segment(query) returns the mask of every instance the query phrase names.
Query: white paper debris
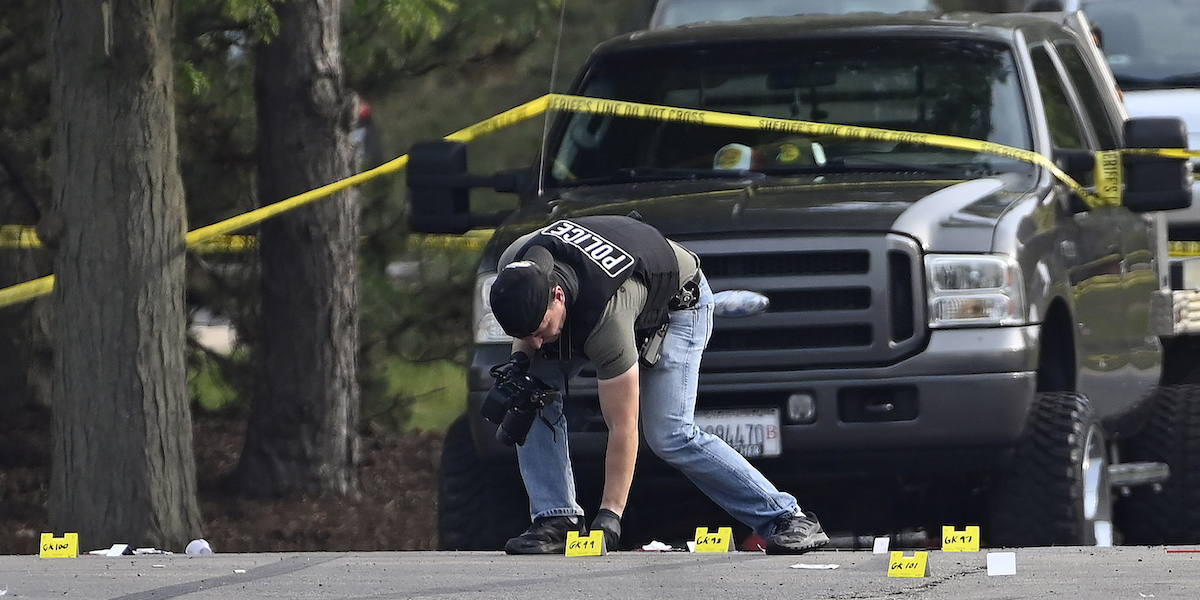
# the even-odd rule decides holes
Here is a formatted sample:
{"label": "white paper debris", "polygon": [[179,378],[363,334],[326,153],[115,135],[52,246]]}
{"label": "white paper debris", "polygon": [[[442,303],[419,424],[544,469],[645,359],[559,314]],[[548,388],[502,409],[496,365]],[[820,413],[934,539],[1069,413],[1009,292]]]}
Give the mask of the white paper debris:
{"label": "white paper debris", "polygon": [[1016,558],[1014,552],[992,552],[987,555],[988,576],[1016,575]]}
{"label": "white paper debris", "polygon": [[875,537],[873,545],[873,554],[888,554],[890,545],[890,537]]}
{"label": "white paper debris", "polygon": [[103,556],[114,557],[122,556],[126,554],[131,554],[128,544],[113,544],[104,554]]}
{"label": "white paper debris", "polygon": [[695,542],[694,540],[690,540],[688,541],[687,542],[687,547],[689,552],[695,552]]}
{"label": "white paper debris", "polygon": [[246,573],[246,570],[244,569],[236,569],[235,568],[234,573],[238,574],[242,574]]}
{"label": "white paper debris", "polygon": [[642,551],[668,551],[672,550],[672,546],[657,540],[653,540],[653,541],[649,543],[642,546]]}
{"label": "white paper debris", "polygon": [[813,564],[799,563],[790,566],[790,568],[795,569],[822,570],[830,570],[839,568],[840,565],[836,564]]}

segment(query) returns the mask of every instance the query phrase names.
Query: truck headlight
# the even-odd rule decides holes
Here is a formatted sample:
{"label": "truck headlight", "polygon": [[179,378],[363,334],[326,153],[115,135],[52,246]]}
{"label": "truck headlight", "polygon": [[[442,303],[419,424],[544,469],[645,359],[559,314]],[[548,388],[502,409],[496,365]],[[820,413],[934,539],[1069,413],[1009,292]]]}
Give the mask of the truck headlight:
{"label": "truck headlight", "polygon": [[474,339],[476,344],[497,343],[511,344],[513,338],[505,333],[494,317],[490,304],[490,290],[497,276],[494,272],[478,278],[476,282],[476,291],[473,311],[474,323]]}
{"label": "truck headlight", "polygon": [[1024,324],[1026,316],[1022,280],[1019,266],[1010,257],[995,255],[944,255],[932,254],[925,257],[928,284],[929,324],[931,328],[1012,325]]}

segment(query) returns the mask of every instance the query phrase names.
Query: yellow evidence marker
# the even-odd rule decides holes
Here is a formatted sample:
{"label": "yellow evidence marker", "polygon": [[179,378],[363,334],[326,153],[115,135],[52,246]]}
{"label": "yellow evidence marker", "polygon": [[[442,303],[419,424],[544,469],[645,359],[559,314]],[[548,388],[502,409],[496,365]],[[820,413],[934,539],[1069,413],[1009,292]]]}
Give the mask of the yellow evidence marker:
{"label": "yellow evidence marker", "polygon": [[695,535],[695,552],[730,552],[734,550],[732,527],[719,527],[716,532],[710,533],[706,527],[697,527]]}
{"label": "yellow evidence marker", "polygon": [[78,557],[78,533],[66,533],[62,538],[57,538],[51,533],[42,533],[40,540],[40,551],[39,556],[42,558],[74,558]]}
{"label": "yellow evidence marker", "polygon": [[586,536],[582,536],[576,531],[569,531],[568,533],[565,553],[567,557],[584,556],[599,556],[607,554],[607,550],[604,538],[604,531],[600,529],[593,530]]}
{"label": "yellow evidence marker", "polygon": [[942,529],[942,550],[948,552],[978,552],[980,549],[980,530],[979,526],[967,526],[964,530],[960,531],[956,530],[953,526],[945,525]]}
{"label": "yellow evidence marker", "polygon": [[888,570],[888,577],[924,577],[928,575],[928,552],[915,552],[912,557],[905,557],[903,551],[891,551]]}

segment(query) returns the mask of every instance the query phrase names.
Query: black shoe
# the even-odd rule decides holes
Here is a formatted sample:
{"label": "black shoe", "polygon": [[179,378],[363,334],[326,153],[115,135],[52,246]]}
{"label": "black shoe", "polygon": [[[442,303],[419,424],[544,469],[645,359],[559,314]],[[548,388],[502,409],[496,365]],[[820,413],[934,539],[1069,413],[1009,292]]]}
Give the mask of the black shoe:
{"label": "black shoe", "polygon": [[618,545],[621,534],[621,528],[620,517],[613,511],[606,509],[600,509],[591,526],[589,532],[599,529],[604,531],[605,547],[607,551],[613,551],[617,550]]}
{"label": "black shoe", "polygon": [[521,535],[508,540],[504,548],[508,554],[565,554],[567,536],[569,531],[581,531],[582,519],[578,517],[569,517],[556,516],[535,519],[532,525]]}
{"label": "black shoe", "polygon": [[815,515],[809,511],[801,514],[783,516],[776,521],[774,531],[766,537],[766,553],[771,554],[798,554],[810,551],[825,545],[829,540],[828,536],[824,533]]}

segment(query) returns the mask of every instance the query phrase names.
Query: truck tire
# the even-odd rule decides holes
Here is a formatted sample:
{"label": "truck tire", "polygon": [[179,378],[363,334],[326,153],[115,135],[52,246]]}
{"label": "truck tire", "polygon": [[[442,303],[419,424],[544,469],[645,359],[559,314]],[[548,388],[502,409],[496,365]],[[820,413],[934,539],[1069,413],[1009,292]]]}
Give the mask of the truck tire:
{"label": "truck tire", "polygon": [[501,463],[493,464],[483,462],[474,447],[469,425],[465,416],[453,423],[447,432],[442,457],[439,477],[438,546],[440,550],[501,550],[507,540],[522,533],[529,524],[528,501],[516,464]]}
{"label": "truck tire", "polygon": [[1024,435],[1016,450],[1012,466],[993,479],[989,499],[988,522],[982,536],[989,546],[1002,547],[1111,544],[1112,498],[1107,471],[1108,461],[1103,429],[1097,421],[1090,401],[1081,394],[1070,392],[1046,392],[1038,394],[1029,416]]}
{"label": "truck tire", "polygon": [[1126,543],[1154,545],[1165,544],[1200,544],[1200,385],[1178,385],[1163,387],[1148,401],[1146,421],[1141,431],[1122,445],[1122,460],[1166,462],[1170,468],[1170,478],[1157,489],[1147,486],[1132,487],[1130,496],[1121,499],[1118,505],[1119,526]]}

